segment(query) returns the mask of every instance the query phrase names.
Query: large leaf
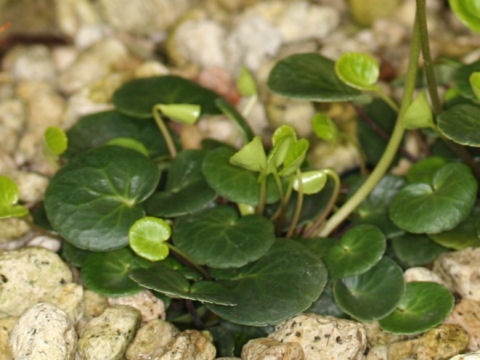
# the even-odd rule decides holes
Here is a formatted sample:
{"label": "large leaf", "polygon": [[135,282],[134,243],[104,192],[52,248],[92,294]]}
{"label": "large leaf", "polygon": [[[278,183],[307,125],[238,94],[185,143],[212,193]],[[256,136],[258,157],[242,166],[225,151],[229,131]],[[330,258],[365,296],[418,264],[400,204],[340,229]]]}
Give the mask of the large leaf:
{"label": "large leaf", "polygon": [[275,239],[273,224],[264,217],[257,215],[250,215],[239,218],[235,210],[230,207],[220,206],[195,215],[180,218],[176,224],[173,241],[179,249],[201,265],[205,264],[211,267],[218,268],[240,267],[258,259],[266,253]]}
{"label": "large leaf", "polygon": [[284,239],[277,239],[266,255],[256,262],[248,265],[237,270],[235,275],[228,280],[220,280],[219,282],[228,288],[235,297],[238,306],[229,307],[207,304],[208,308],[221,317],[232,322],[245,325],[260,326],[278,323],[307,309],[320,295],[326,283],[327,275],[326,269],[320,259],[300,244],[292,240]]}
{"label": "large leaf", "polygon": [[431,184],[423,183],[410,184],[399,191],[393,199],[389,210],[392,221],[401,228],[413,233],[437,233],[452,229],[468,216],[476,200],[477,183],[470,170],[465,164],[453,163],[445,165],[435,172]]}
{"label": "large leaf", "polygon": [[200,105],[202,114],[219,114],[219,110],[215,104],[215,100],[220,96],[215,93],[193,82],[178,76],[167,75],[155,77],[136,79],[125,84],[114,93],[112,100],[117,110],[131,116],[143,118],[151,118],[153,106],[159,104],[191,104]]}
{"label": "large leaf", "polygon": [[436,171],[446,164],[446,160],[441,157],[434,156],[434,157],[425,158],[413,164],[408,171],[406,177],[409,183],[431,183],[434,175]]}
{"label": "large leaf", "polygon": [[447,251],[444,247],[440,246],[424,235],[412,234],[405,234],[391,240],[393,249],[396,256],[399,260],[408,266],[420,266],[428,264],[435,260],[437,256],[446,251]]}
{"label": "large leaf", "polygon": [[443,112],[438,116],[437,125],[441,132],[447,137],[457,143],[470,146],[480,147],[480,133],[478,130],[480,127],[480,107],[478,106],[467,104],[460,104],[450,108]]}
{"label": "large leaf", "polygon": [[207,152],[200,150],[184,150],[173,160],[169,168],[165,190],[154,194],[145,204],[148,213],[155,216],[175,217],[183,215],[195,213],[203,209],[215,200],[216,194],[214,190],[208,185],[202,172],[202,166],[203,160]]}
{"label": "large leaf", "polygon": [[46,191],[45,206],[48,218],[53,228],[59,232],[67,241],[80,248],[95,251],[107,251],[120,248],[128,244],[128,230],[134,222],[146,214],[141,203],[152,194],[159,181],[159,171],[155,163],[136,151],[116,146],[101,147],[80,155],[72,160],[68,164],[55,174]]}
{"label": "large leaf", "polygon": [[[117,138],[131,138],[140,142],[145,145],[151,157],[170,156],[163,137],[153,119],[139,119],[128,116],[115,111],[106,111],[84,116],[72,127],[67,132],[69,146],[65,154],[67,158],[97,147],[102,146],[110,140]],[[175,140],[178,139],[172,134]]]}
{"label": "large leaf", "polygon": [[405,286],[402,269],[394,262],[388,258],[384,257],[377,265],[364,274],[336,281],[334,285],[334,294],[337,304],[343,311],[356,318],[365,321],[370,321],[379,319],[385,316],[395,309],[404,292]]}
{"label": "large leaf", "polygon": [[471,86],[470,81],[470,77],[472,73],[480,71],[480,60],[468,65],[464,65],[458,69],[455,73],[453,80],[455,88],[457,88],[461,95],[473,101],[477,102],[476,96]]}
{"label": "large leaf", "polygon": [[318,54],[312,53],[298,54],[287,57],[276,64],[269,75],[268,84],[270,90],[283,96],[321,102],[342,101],[349,101],[358,98],[361,94],[361,92],[346,85],[336,76],[333,61]]}
{"label": "large leaf", "polygon": [[477,0],[449,0],[449,3],[452,9],[461,21],[464,24],[472,30],[480,33],[480,2]]}
{"label": "large leaf", "polygon": [[[208,183],[218,194],[234,202],[252,205],[257,205],[258,203],[260,189],[256,174],[252,172],[233,165],[229,163],[230,157],[235,153],[234,149],[224,147],[220,147],[208,153],[203,162],[203,172]],[[270,203],[277,201],[279,198],[278,191],[272,177],[269,175],[267,183],[267,202]]]}

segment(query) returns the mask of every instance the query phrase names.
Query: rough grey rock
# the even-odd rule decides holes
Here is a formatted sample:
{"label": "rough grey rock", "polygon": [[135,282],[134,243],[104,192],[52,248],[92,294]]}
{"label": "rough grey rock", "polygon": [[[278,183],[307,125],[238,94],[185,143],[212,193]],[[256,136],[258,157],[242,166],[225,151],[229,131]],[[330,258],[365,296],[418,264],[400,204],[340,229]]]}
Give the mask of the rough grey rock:
{"label": "rough grey rock", "polygon": [[56,75],[55,65],[52,59],[50,51],[45,45],[34,45],[32,46],[18,46],[9,51],[3,61],[3,68],[11,73],[17,81],[41,81],[54,82]]}
{"label": "rough grey rock", "polygon": [[29,247],[18,250],[0,253],[0,311],[12,316],[18,316],[42,299],[48,294],[52,293],[57,287],[72,281],[72,274],[69,268],[60,258],[57,254],[42,248]]}
{"label": "rough grey rock", "polygon": [[266,359],[277,360],[302,360],[306,359],[301,345],[297,343],[291,342],[281,343],[283,342],[268,338],[258,338],[251,340],[242,348],[241,360],[262,360]]}
{"label": "rough grey rock", "polygon": [[148,321],[160,318],[165,319],[165,305],[162,300],[156,297],[148,290],[144,290],[135,294],[126,296],[118,297],[114,297],[108,298],[109,305],[127,305],[137,309],[141,314],[142,318],[142,322],[148,322]]}
{"label": "rough grey rock", "polygon": [[301,314],[286,321],[278,325],[275,330],[269,337],[276,340],[284,343],[293,342],[298,343],[302,346],[305,356],[305,360],[328,359],[357,360],[361,360],[366,349],[367,342],[366,333],[362,324],[352,321],[314,314]]}
{"label": "rough grey rock", "polygon": [[84,291],[82,286],[78,284],[74,283],[67,283],[69,284],[62,285],[58,287],[44,297],[42,301],[49,303],[57,307],[65,312],[73,324],[80,320],[83,315],[84,311],[84,307],[83,296]]}
{"label": "rough grey rock", "polygon": [[446,324],[455,324],[461,326],[468,334],[470,339],[468,347],[468,351],[475,351],[480,350],[480,303],[469,299],[464,298],[457,304],[456,304],[453,310],[444,322]]}
{"label": "rough grey rock", "polygon": [[388,357],[388,347],[385,345],[379,345],[370,349],[367,355],[366,360],[389,360]]}
{"label": "rough grey rock", "polygon": [[122,359],[129,344],[135,335],[138,326],[140,322],[140,313],[134,308],[127,306],[118,305],[113,307],[107,308],[101,315],[90,320],[81,331],[78,343],[78,352],[83,360],[118,360]]}
{"label": "rough grey rock", "polygon": [[449,359],[450,360],[480,360],[480,352],[473,352],[475,353],[471,353],[465,354],[457,355]]}
{"label": "rough grey rock", "polygon": [[0,151],[3,151],[7,153],[13,153],[17,146],[20,134],[25,125],[26,115],[25,107],[21,101],[17,99],[6,99],[1,101],[0,102]]}
{"label": "rough grey rock", "polygon": [[13,176],[13,179],[17,185],[19,190],[19,199],[24,202],[29,203],[34,203],[42,201],[44,197],[45,192],[49,182],[49,180],[46,176],[32,172],[20,171]]}
{"label": "rough grey rock", "polygon": [[366,332],[368,347],[371,348],[381,345],[387,345],[396,342],[404,340],[409,337],[403,335],[393,334],[382,329],[377,321],[363,323]]}
{"label": "rough grey rock", "polygon": [[50,304],[42,303],[38,303],[21,316],[12,331],[10,338],[10,345],[12,354],[14,359],[31,360],[73,360],[77,341],[77,336],[70,321],[65,312]]}
{"label": "rough grey rock", "polygon": [[448,286],[447,285],[438,274],[426,268],[422,267],[413,267],[407,269],[404,273],[404,278],[405,282],[410,282],[423,281],[434,282],[444,286]]}
{"label": "rough grey rock", "polygon": [[214,360],[216,353],[216,349],[213,343],[213,339],[211,335],[208,331],[186,330],[174,336],[171,342],[167,344],[164,348],[157,348],[158,355],[154,360],[175,360],[180,359],[187,360]]}
{"label": "rough grey rock", "polygon": [[47,236],[37,236],[31,240],[27,243],[27,246],[34,247],[40,247],[44,248],[53,252],[57,252],[60,250],[61,246],[61,241],[55,238]]}
{"label": "rough grey rock", "polygon": [[0,319],[0,360],[13,360],[10,348],[9,342],[10,334],[18,319],[17,317],[8,317]]}

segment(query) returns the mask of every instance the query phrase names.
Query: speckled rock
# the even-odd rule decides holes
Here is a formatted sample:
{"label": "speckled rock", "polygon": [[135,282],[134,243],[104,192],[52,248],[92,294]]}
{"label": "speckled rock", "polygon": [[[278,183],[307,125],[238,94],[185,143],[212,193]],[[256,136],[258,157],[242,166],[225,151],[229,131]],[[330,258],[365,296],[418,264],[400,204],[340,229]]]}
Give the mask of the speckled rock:
{"label": "speckled rock", "polygon": [[367,341],[365,329],[363,328],[362,324],[352,321],[314,314],[301,314],[282,323],[277,326],[274,332],[269,335],[270,338],[286,343],[291,342],[299,343],[302,347],[305,355],[305,360],[326,359],[361,360],[366,349]]}
{"label": "speckled rock", "polygon": [[379,345],[370,349],[367,355],[366,360],[389,360],[388,357],[388,347],[385,345]]}
{"label": "speckled rock", "polygon": [[62,242],[56,238],[55,238],[48,236],[37,236],[30,240],[27,244],[27,246],[34,247],[40,247],[44,248],[53,252],[57,252],[60,250]]}
{"label": "speckled rock", "polygon": [[140,328],[137,333],[134,340],[129,347],[126,353],[126,360],[148,360],[156,358],[173,339],[179,332],[175,326],[163,320],[157,319],[155,320],[151,320]]}
{"label": "speckled rock", "polygon": [[26,220],[21,218],[8,218],[4,219],[0,219],[0,249],[9,249],[10,245],[14,242],[18,240],[27,235],[30,231],[30,226]]}
{"label": "speckled rock", "polygon": [[173,340],[162,349],[158,347],[158,356],[154,359],[159,360],[175,360],[179,359],[186,360],[213,360],[216,354],[216,350],[213,344],[213,339],[211,335],[208,331],[186,330],[174,336]]}
{"label": "speckled rock", "polygon": [[255,339],[252,339],[243,346],[241,355],[242,360],[261,360],[265,359],[278,360],[301,360],[305,359],[303,350],[301,345],[297,343],[289,342],[284,343],[270,338],[259,338]]}
{"label": "speckled rock", "polygon": [[50,293],[45,296],[42,301],[54,305],[65,312],[69,318],[74,325],[83,315],[84,311],[83,292],[84,294],[83,288],[81,285],[74,283],[70,283],[58,287]]}
{"label": "speckled rock", "polygon": [[419,338],[415,339],[397,342],[390,345],[388,349],[388,360],[409,360],[413,358],[417,360],[443,360],[448,359],[464,350],[468,344],[469,340],[467,333],[459,326],[455,325],[441,325],[427,332]]}
{"label": "speckled rock", "polygon": [[422,267],[413,267],[407,269],[404,273],[404,278],[405,282],[409,282],[424,281],[434,282],[444,286],[449,286],[442,279],[438,274],[426,268]]}
{"label": "speckled rock", "polygon": [[387,331],[383,330],[380,326],[378,322],[373,321],[371,322],[362,323],[366,332],[368,347],[372,348],[379,345],[387,345],[399,341],[405,340],[409,336],[393,334]]}
{"label": "speckled rock", "polygon": [[456,304],[453,310],[444,322],[446,324],[455,324],[461,326],[468,334],[470,338],[468,346],[468,351],[476,351],[480,349],[480,303],[469,299],[464,298],[457,304]]}
{"label": "speckled rock", "polygon": [[473,352],[475,353],[471,353],[465,354],[457,355],[449,359],[450,360],[480,360],[480,352]]}
{"label": "speckled rock", "polygon": [[0,319],[0,360],[13,360],[12,355],[10,349],[9,340],[10,334],[18,319],[17,317],[7,317]]}
{"label": "speckled rock", "polygon": [[4,151],[7,153],[11,153],[15,150],[19,140],[20,133],[25,125],[26,115],[25,107],[21,101],[17,99],[7,99],[0,101],[0,151]]}
{"label": "speckled rock", "polygon": [[72,274],[68,267],[60,258],[57,254],[42,248],[35,248],[31,247],[18,250],[0,253],[0,311],[13,316],[17,316],[62,285],[72,281]]}
{"label": "speckled rock", "polygon": [[17,185],[19,190],[19,199],[24,202],[29,203],[34,203],[42,201],[44,197],[45,192],[49,182],[49,180],[46,176],[32,172],[20,171],[15,174],[13,179]]}
{"label": "speckled rock", "polygon": [[113,307],[107,308],[101,315],[90,320],[82,330],[79,338],[77,351],[83,360],[119,360],[123,358],[127,347],[133,338],[140,322],[140,313],[134,308],[127,306],[118,305]]}
{"label": "speckled rock", "polygon": [[277,127],[285,124],[293,127],[296,131],[299,137],[306,137],[311,134],[312,130],[311,120],[315,113],[315,109],[312,103],[306,101],[287,99],[278,95],[270,94],[266,107],[267,116],[270,120],[272,126]]}
{"label": "speckled rock", "polygon": [[77,336],[70,321],[64,312],[51,304],[42,303],[38,303],[21,316],[12,331],[10,337],[10,345],[12,354],[14,359],[31,360],[74,360],[77,340]]}
{"label": "speckled rock", "polygon": [[433,271],[439,274],[444,281],[450,286],[448,287],[458,292],[461,296],[475,301],[480,302],[480,268],[478,265],[480,262],[480,248],[467,248],[459,251],[449,252],[440,255],[435,261]]}
{"label": "speckled rock", "polygon": [[198,127],[202,134],[203,138],[209,138],[224,142],[232,145],[233,146],[237,146],[241,145],[242,139],[241,133],[237,126],[229,119],[224,116],[204,116],[198,123]]}
{"label": "speckled rock", "polygon": [[162,300],[156,297],[148,290],[144,290],[135,294],[126,296],[118,297],[112,297],[108,298],[109,305],[127,305],[135,308],[140,311],[142,318],[142,322],[148,322],[148,321],[160,318],[165,319],[165,306]]}
{"label": "speckled rock", "polygon": [[136,67],[134,73],[134,77],[138,78],[151,77],[156,76],[167,75],[169,72],[168,68],[163,64],[160,62],[152,60],[153,61],[147,61]]}
{"label": "speckled rock", "polygon": [[85,307],[84,312],[84,316],[88,318],[96,317],[100,315],[104,312],[108,305],[107,298],[90,290],[86,289],[84,292],[84,303]]}
{"label": "speckled rock", "polygon": [[3,61],[3,68],[6,70],[11,72],[17,81],[42,81],[53,82],[56,75],[56,71],[54,63],[51,56],[50,50],[45,45],[35,45],[33,46],[19,46],[14,48],[7,54]]}

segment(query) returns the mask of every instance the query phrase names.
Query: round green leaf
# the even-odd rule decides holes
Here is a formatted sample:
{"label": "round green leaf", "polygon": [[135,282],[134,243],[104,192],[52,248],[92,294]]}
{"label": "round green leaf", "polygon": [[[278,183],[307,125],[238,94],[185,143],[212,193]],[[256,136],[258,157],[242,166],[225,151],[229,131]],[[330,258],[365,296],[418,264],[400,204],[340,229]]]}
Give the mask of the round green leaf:
{"label": "round green leaf", "polygon": [[159,261],[165,259],[169,253],[169,248],[164,242],[170,238],[171,234],[171,229],[170,225],[161,219],[153,217],[143,217],[135,222],[129,229],[129,241],[131,249],[138,255],[151,261]]}
{"label": "round green leaf", "polygon": [[458,17],[462,23],[472,30],[480,33],[480,0],[449,0],[450,7]]}
{"label": "round green leaf", "polygon": [[363,321],[369,321],[381,319],[394,310],[404,293],[405,285],[401,268],[394,262],[388,258],[384,257],[381,261],[367,272],[360,275],[335,281],[333,290],[336,302],[340,309],[353,317]]}
{"label": "round green leaf", "polygon": [[148,118],[152,117],[152,110],[155,105],[160,104],[192,104],[199,105],[203,114],[219,114],[219,111],[215,104],[216,99],[219,95],[193,82],[178,76],[167,75],[155,77],[137,79],[130,81],[125,84],[114,93],[112,100],[117,110],[133,117]]}
{"label": "round green leaf", "polygon": [[129,278],[129,274],[134,270],[138,268],[147,267],[148,263],[135,256],[131,251],[125,248],[119,250],[103,253],[90,253],[84,263],[81,272],[81,277],[86,286],[90,289],[104,296],[121,296],[133,294],[143,290],[140,286]]}
{"label": "round green leaf", "polygon": [[430,158],[423,159],[413,164],[408,171],[406,176],[409,183],[424,183],[431,184],[433,180],[433,177],[436,171],[446,164],[446,160],[441,157],[428,157]]}
{"label": "round green leaf", "polygon": [[192,125],[196,122],[200,115],[201,109],[199,105],[187,104],[159,104],[154,107],[157,109],[165,116],[176,122]]}
{"label": "round green leaf", "polygon": [[470,78],[473,73],[480,71],[480,60],[479,60],[471,64],[461,66],[455,73],[453,79],[453,84],[455,88],[459,91],[462,96],[474,101],[477,101],[477,99],[470,82]]}
{"label": "round green leaf", "polygon": [[471,74],[469,80],[471,86],[474,93],[477,98],[478,101],[480,101],[480,71],[479,71]]}
{"label": "round green leaf", "polygon": [[46,129],[44,136],[44,143],[48,150],[55,155],[60,155],[64,153],[67,149],[68,143],[68,139],[65,133],[61,128],[55,126],[51,126]]}
{"label": "round green leaf", "polygon": [[[257,205],[259,197],[259,185],[256,174],[250,171],[240,168],[229,163],[230,157],[235,153],[234,149],[224,147],[220,147],[208,153],[204,160],[202,170],[208,183],[219,195],[228,199],[233,202],[239,203],[243,203],[251,205]],[[267,203],[273,203],[279,199],[278,191],[271,175],[267,180]]]}
{"label": "round green leaf", "polygon": [[332,141],[336,141],[338,138],[338,129],[335,123],[331,118],[326,115],[322,113],[317,113],[312,119],[312,127],[315,134],[320,138],[324,140]]}
{"label": "round green leaf", "polygon": [[0,219],[14,217],[22,217],[28,214],[29,212],[28,208],[25,207],[20,205],[13,205],[9,206],[0,206]]}
{"label": "round green leaf", "polygon": [[336,244],[329,248],[324,259],[331,277],[340,278],[361,274],[367,271],[380,261],[386,248],[386,241],[384,235],[376,226],[366,224],[362,225],[358,225],[346,232]]}
{"label": "round green leaf", "polygon": [[[314,194],[320,192],[324,187],[327,181],[327,174],[323,171],[309,171],[301,173],[302,192],[305,194]],[[296,177],[293,183],[293,188],[298,192],[300,188],[300,181]]]}
{"label": "round green leaf", "polygon": [[248,70],[246,67],[242,66],[242,68],[239,76],[237,80],[237,88],[242,96],[252,96],[257,95],[257,89],[255,81],[252,75]]}
{"label": "round green leaf", "polygon": [[230,164],[241,167],[248,170],[262,173],[266,170],[267,164],[267,160],[265,152],[262,141],[260,136],[255,136],[249,143],[245,145],[238,151],[230,157]]}
{"label": "round green leaf", "polygon": [[184,150],[171,162],[168,173],[166,185],[164,191],[158,192],[149,198],[145,204],[148,214],[156,216],[175,217],[197,212],[205,208],[215,200],[216,194],[214,190],[208,185],[202,172],[202,164],[207,152],[200,150]]}
{"label": "round green leaf", "polygon": [[62,245],[62,257],[69,263],[77,267],[82,267],[85,262],[87,258],[91,253],[91,252],[86,250],[80,249],[74,246],[67,242],[63,242]]}
{"label": "round green leaf", "polygon": [[428,264],[435,260],[437,256],[446,251],[444,247],[440,246],[424,235],[410,234],[405,234],[391,240],[393,249],[396,257],[405,264],[411,267],[416,266],[420,266]]}
{"label": "round green leaf", "polygon": [[16,204],[18,200],[19,195],[19,191],[17,186],[13,180],[6,176],[0,175],[0,207],[5,207]]}
{"label": "round green leaf", "polygon": [[327,58],[315,53],[308,54],[297,54],[287,57],[276,64],[270,73],[268,80],[268,86],[272,92],[288,97],[320,102],[347,101],[353,100],[362,95],[359,91],[346,85],[335,75],[334,62]]}
{"label": "round green leaf", "polygon": [[327,275],[326,269],[320,259],[300,244],[292,240],[284,239],[277,239],[265,256],[256,262],[248,265],[237,270],[235,275],[228,279],[217,281],[228,289],[235,298],[237,306],[229,307],[207,304],[208,308],[222,318],[235,323],[254,326],[261,326],[278,323],[307,309],[320,295],[326,283]]}
{"label": "round green leaf", "polygon": [[399,303],[397,308],[388,316],[380,320],[380,324],[382,328],[390,332],[398,334],[414,334],[426,331],[440,324],[453,308],[454,302],[454,298],[448,289],[436,283],[430,282],[411,282],[407,284],[405,292]]}
{"label": "round green leaf", "polygon": [[395,224],[401,228],[413,233],[437,233],[452,229],[468,216],[476,200],[477,183],[470,170],[465,164],[453,163],[445,165],[435,172],[431,184],[421,183],[410,184],[399,191],[393,199],[389,209],[390,217]]}
{"label": "round green leaf", "polygon": [[412,102],[408,107],[405,113],[401,119],[402,123],[406,129],[414,129],[434,127],[432,109],[431,111],[430,105],[427,99],[426,92],[424,91],[419,94]]}
{"label": "round green leaf", "polygon": [[239,267],[258,259],[266,253],[275,239],[273,224],[264,217],[256,215],[250,215],[239,218],[235,210],[231,207],[219,206],[195,215],[180,218],[176,224],[173,239],[175,245],[200,265],[204,264],[216,268],[222,268]]}
{"label": "round green leaf", "polygon": [[429,237],[437,243],[445,247],[456,250],[460,250],[469,247],[480,247],[480,237],[478,233],[478,225],[480,218],[479,208],[475,208],[472,212],[469,217],[458,225],[454,229],[436,234],[430,234]]}
{"label": "round green leaf", "polygon": [[480,133],[478,130],[480,127],[480,107],[469,104],[459,104],[447,109],[438,116],[437,125],[441,132],[447,137],[457,143],[470,146],[480,147]]}
{"label": "round green leaf", "polygon": [[379,66],[376,60],[372,57],[362,53],[349,52],[342,54],[335,64],[335,73],[342,81],[348,85],[361,90],[372,90],[373,86],[378,80],[380,72]]}
{"label": "round green leaf", "polygon": [[53,228],[59,232],[65,239],[77,247],[94,251],[107,251],[120,248],[128,244],[128,230],[134,222],[146,214],[141,203],[152,194],[159,181],[159,170],[153,161],[135,151],[115,146],[101,147],[80,155],[75,158],[55,174],[46,191],[45,206],[48,218]]}

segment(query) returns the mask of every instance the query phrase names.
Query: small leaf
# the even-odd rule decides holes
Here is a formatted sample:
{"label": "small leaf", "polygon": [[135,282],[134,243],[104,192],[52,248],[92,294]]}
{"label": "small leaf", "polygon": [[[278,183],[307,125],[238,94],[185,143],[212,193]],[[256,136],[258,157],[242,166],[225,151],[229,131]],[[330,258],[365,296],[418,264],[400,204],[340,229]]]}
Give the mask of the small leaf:
{"label": "small leaf", "polygon": [[386,242],[384,234],[375,226],[366,224],[364,225],[358,225],[346,232],[338,242],[329,248],[324,258],[326,264],[330,275],[335,278],[342,278],[361,274],[366,272],[378,263],[384,254],[386,247]]}
{"label": "small leaf", "polygon": [[477,0],[449,0],[449,3],[452,10],[455,13],[462,23],[472,30],[480,33],[480,2]]}
{"label": "small leaf", "polygon": [[283,164],[283,169],[278,174],[282,176],[287,176],[291,175],[296,172],[296,170],[300,168],[304,161],[305,157],[310,145],[307,139],[302,138],[290,145],[289,149],[285,156]]}
{"label": "small leaf", "polygon": [[16,204],[18,202],[19,192],[18,188],[14,181],[10,179],[10,178],[6,176],[0,175],[0,207],[4,207]]}
{"label": "small leaf", "polygon": [[187,104],[159,104],[154,107],[157,109],[165,116],[176,122],[192,125],[197,121],[201,113],[201,109],[199,105]]}
{"label": "small leaf", "polygon": [[287,154],[292,144],[296,142],[296,134],[294,129],[290,126],[286,125],[282,125],[276,129],[272,137],[272,143],[273,147],[270,151],[267,158],[268,169],[270,173],[271,172],[275,171],[284,161]]}
{"label": "small leaf", "polygon": [[161,219],[153,217],[143,217],[135,222],[129,229],[129,243],[131,248],[136,254],[153,262],[163,260],[169,255],[169,248],[164,242],[170,238],[171,234],[171,230],[170,225]]}
{"label": "small leaf", "polygon": [[469,79],[470,83],[471,86],[474,93],[477,98],[478,101],[480,101],[480,70],[479,72],[475,72],[471,74]]}
{"label": "small leaf", "polygon": [[[305,194],[314,194],[320,192],[324,187],[327,181],[327,174],[323,171],[310,171],[301,173],[302,191]],[[293,183],[293,188],[297,191],[299,191],[299,187],[300,183],[298,178],[296,177]]]}
{"label": "small leaf", "polygon": [[405,113],[401,119],[402,123],[406,129],[419,129],[423,128],[434,127],[433,119],[433,115],[429,104],[427,98],[425,90],[419,94],[412,102],[408,107]]}
{"label": "small leaf", "polygon": [[243,66],[240,75],[237,80],[237,88],[242,96],[252,96],[257,95],[257,89],[255,81],[252,75],[248,70],[247,68]]}
{"label": "small leaf", "polygon": [[60,128],[55,126],[51,126],[46,129],[44,136],[44,143],[47,149],[53,154],[57,156],[63,154],[67,150],[68,144],[68,139],[65,132]]}
{"label": "small leaf", "polygon": [[400,301],[397,308],[388,316],[380,320],[380,324],[382,328],[392,333],[399,334],[417,334],[428,330],[440,324],[451,311],[454,304],[454,297],[446,288],[436,283],[430,282],[411,282],[407,283],[405,292]]}
{"label": "small leaf", "polygon": [[110,140],[105,144],[107,145],[111,145],[120,146],[129,149],[137,151],[142,154],[148,157],[149,155],[147,148],[140,142],[136,140],[131,138],[119,137],[120,138],[115,138]]}
{"label": "small leaf", "polygon": [[446,160],[441,157],[428,157],[430,158],[423,159],[413,164],[408,171],[406,176],[409,183],[424,183],[431,184],[433,180],[433,177],[436,171],[446,164]]}
{"label": "small leaf", "polygon": [[12,205],[10,206],[0,206],[0,219],[8,218],[13,217],[21,217],[26,216],[29,212],[28,208],[25,207],[20,205]]}
{"label": "small leaf", "polygon": [[245,145],[237,152],[230,158],[230,164],[241,167],[248,170],[262,173],[266,170],[267,164],[267,160],[265,152],[262,141],[260,136],[255,136],[252,141]]}
{"label": "small leaf", "polygon": [[315,134],[320,138],[324,140],[331,141],[338,141],[338,129],[334,121],[326,115],[322,113],[317,113],[312,119],[312,127]]}
{"label": "small leaf", "polygon": [[441,132],[447,137],[457,143],[470,146],[480,147],[480,133],[478,130],[480,127],[480,107],[469,104],[459,104],[447,109],[438,116],[437,125]]}
{"label": "small leaf", "polygon": [[443,247],[438,245],[434,242],[424,235],[406,234],[392,239],[392,246],[396,257],[405,264],[411,267],[416,266],[420,266],[428,264],[435,260],[437,256],[446,251],[448,251]]}
{"label": "small leaf", "polygon": [[453,79],[453,84],[455,88],[459,91],[462,96],[473,101],[478,102],[478,100],[471,85],[470,80],[471,74],[475,73],[480,71],[480,60],[477,61],[470,64],[459,67],[455,73]]}
{"label": "small leaf", "polygon": [[342,81],[348,85],[361,90],[370,90],[374,89],[373,86],[378,80],[379,74],[380,73],[379,66],[376,60],[372,57],[363,53],[347,52],[342,55],[335,63],[335,73]]}

